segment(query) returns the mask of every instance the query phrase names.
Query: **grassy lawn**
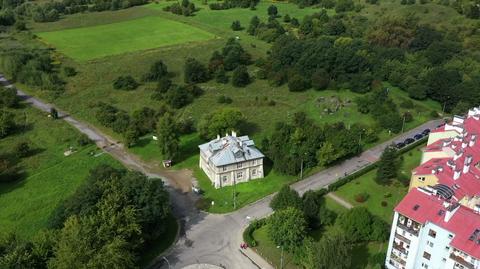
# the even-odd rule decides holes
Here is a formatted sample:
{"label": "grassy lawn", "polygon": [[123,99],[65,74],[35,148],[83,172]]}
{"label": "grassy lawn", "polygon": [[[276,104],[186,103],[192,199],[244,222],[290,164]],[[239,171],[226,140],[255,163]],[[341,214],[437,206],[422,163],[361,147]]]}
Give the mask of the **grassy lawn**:
{"label": "grassy lawn", "polygon": [[195,41],[204,41],[215,37],[213,34],[194,27],[189,26],[182,23],[158,17],[149,16],[143,18],[102,25],[38,33],[37,35],[47,43],[55,47],[61,52],[70,57],[76,60],[82,61],[139,50],[143,50]]}
{"label": "grassy lawn", "polygon": [[[29,125],[25,132],[15,134],[0,140],[0,149],[4,152],[11,152],[14,145],[20,141],[29,141],[35,153],[29,157],[22,159],[19,165],[24,173],[23,179],[10,183],[0,183],[0,225],[2,232],[16,232],[20,237],[29,238],[39,230],[45,227],[50,214],[61,201],[72,194],[88,175],[89,170],[100,164],[120,165],[107,154],[102,154],[96,157],[89,155],[91,151],[98,152],[95,146],[77,147],[76,140],[79,135],[75,130],[64,122],[50,120],[46,115],[31,108],[27,108],[15,114],[22,115],[24,111]],[[72,145],[78,151],[67,157],[62,154]]]}
{"label": "grassy lawn", "polygon": [[[373,260],[376,255],[383,255],[386,251],[388,243],[370,242],[371,243],[359,244],[353,247],[351,255],[352,263],[351,269],[367,269],[372,268],[372,264],[376,264]],[[276,268],[280,268],[281,253],[281,249],[278,249],[275,244],[271,241],[268,235],[268,224],[253,232],[253,236],[258,243],[258,246],[253,249],[267,260],[271,264]],[[284,269],[300,269],[301,267],[294,264],[292,255],[284,251]],[[330,227],[327,229],[335,229],[335,227]]]}
{"label": "grassy lawn", "polygon": [[[376,169],[346,184],[338,189],[335,193],[355,206],[364,206],[368,208],[371,213],[380,217],[388,223],[390,223],[393,215],[393,209],[404,196],[407,192],[408,188],[395,181],[390,185],[385,186],[377,184],[375,181]],[[421,155],[422,155],[421,149],[425,145],[421,145],[402,155],[403,159],[401,166],[400,171],[405,177],[409,178],[413,169],[420,164]],[[369,196],[365,202],[361,203],[355,201],[355,196],[360,193],[367,193]],[[381,206],[383,201],[387,202],[387,206]]]}

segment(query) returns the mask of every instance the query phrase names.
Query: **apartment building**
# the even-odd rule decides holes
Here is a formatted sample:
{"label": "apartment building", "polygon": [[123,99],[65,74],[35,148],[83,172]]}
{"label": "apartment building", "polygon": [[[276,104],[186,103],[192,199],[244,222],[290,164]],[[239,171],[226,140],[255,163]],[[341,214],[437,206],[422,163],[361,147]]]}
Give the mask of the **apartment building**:
{"label": "apartment building", "polygon": [[480,267],[480,145],[477,141],[480,134],[480,107],[471,109],[465,117],[456,116],[451,122],[432,131],[424,151],[420,166],[414,169],[410,183],[409,192],[395,208],[385,266],[390,269],[398,268],[405,269],[428,268],[471,269]]}

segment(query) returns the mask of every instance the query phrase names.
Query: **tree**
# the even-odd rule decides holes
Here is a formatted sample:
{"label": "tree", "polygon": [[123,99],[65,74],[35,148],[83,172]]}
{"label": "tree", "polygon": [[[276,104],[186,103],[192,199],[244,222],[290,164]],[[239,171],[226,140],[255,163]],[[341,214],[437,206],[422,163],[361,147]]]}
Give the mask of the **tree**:
{"label": "tree", "polygon": [[188,58],[185,63],[184,70],[184,77],[185,83],[199,83],[208,81],[210,77],[209,74],[208,69],[201,63],[197,60],[193,58]]}
{"label": "tree", "polygon": [[338,230],[332,230],[325,233],[320,240],[317,245],[316,254],[317,252],[317,266],[314,268],[323,269],[328,269],[332,268],[341,269],[346,269],[351,268],[351,261],[352,243],[348,241],[347,236],[345,236],[343,232]]}
{"label": "tree", "polygon": [[157,61],[151,65],[149,72],[146,73],[144,77],[144,80],[149,81],[157,81],[166,76],[167,74],[168,76],[168,71],[167,66],[163,63],[164,62],[160,60],[158,61]]}
{"label": "tree", "polygon": [[198,129],[200,136],[204,139],[212,139],[218,135],[222,135],[228,132],[233,131],[240,131],[241,126],[244,122],[245,119],[243,115],[239,110],[230,108],[222,108],[211,113],[207,114],[200,120],[198,125]]}
{"label": "tree", "polygon": [[398,169],[397,152],[395,148],[391,146],[385,148],[382,154],[378,163],[378,167],[375,180],[379,184],[388,184],[394,178],[398,175]]}
{"label": "tree", "polygon": [[58,112],[55,108],[51,107],[50,110],[50,115],[52,119],[58,119],[59,117]]}
{"label": "tree", "polygon": [[319,200],[317,194],[313,191],[309,190],[303,195],[302,200],[302,205],[303,205],[302,209],[306,220],[310,228],[317,228],[319,223],[318,219],[319,215]]}
{"label": "tree", "polygon": [[291,92],[296,92],[303,91],[309,88],[310,86],[307,80],[305,79],[301,76],[297,74],[288,79],[288,87]]}
{"label": "tree", "polygon": [[278,14],[278,10],[276,6],[275,5],[271,5],[269,6],[267,11],[269,16],[276,17]]}
{"label": "tree", "polygon": [[5,137],[7,136],[14,130],[15,126],[14,118],[14,114],[5,110],[0,110],[0,139]]}
{"label": "tree", "polygon": [[240,23],[240,21],[236,20],[232,22],[231,29],[234,31],[239,31],[243,29]]}
{"label": "tree", "polygon": [[6,108],[4,107],[11,108],[16,107],[19,101],[16,93],[16,89],[12,87],[10,88],[2,87],[4,88],[0,89],[0,108]]}
{"label": "tree", "polygon": [[288,185],[284,185],[280,190],[272,199],[270,203],[270,207],[275,211],[281,210],[286,208],[288,207],[292,207],[300,209],[302,209],[302,200],[299,195],[295,190],[290,188]]}
{"label": "tree", "polygon": [[139,85],[132,76],[128,75],[126,76],[120,76],[114,80],[113,84],[113,88],[116,89],[127,90],[132,90],[136,89]]}
{"label": "tree", "polygon": [[192,102],[193,98],[192,94],[187,90],[185,86],[177,86],[168,90],[164,97],[167,104],[176,109],[181,108]]}
{"label": "tree", "polygon": [[329,74],[323,69],[319,69],[314,72],[311,77],[311,86],[316,90],[323,90],[327,88],[330,82]]}
{"label": "tree", "polygon": [[179,139],[178,132],[176,128],[176,124],[173,117],[170,113],[166,113],[160,118],[157,124],[157,132],[158,144],[163,157],[166,160],[172,160],[178,155],[179,147]]}
{"label": "tree", "polygon": [[250,77],[246,67],[247,66],[241,65],[236,68],[235,69],[232,74],[232,85],[236,87],[244,87],[250,83]]}
{"label": "tree", "polygon": [[296,208],[290,207],[282,210],[277,211],[269,218],[268,223],[268,234],[272,241],[277,245],[282,247],[287,251],[295,249],[301,246],[303,240],[306,236],[306,222],[303,215],[302,211]]}
{"label": "tree", "polygon": [[138,129],[134,124],[130,124],[125,131],[123,135],[124,137],[124,144],[129,148],[136,144],[138,141],[140,137],[140,133]]}
{"label": "tree", "polygon": [[216,72],[215,78],[216,82],[224,84],[228,83],[229,79],[227,75],[226,74],[225,70],[222,68]]}
{"label": "tree", "polygon": [[290,23],[291,22],[291,18],[290,18],[289,14],[287,14],[283,17],[283,21],[286,23]]}
{"label": "tree", "polygon": [[388,236],[388,225],[381,220],[377,217],[373,216],[365,207],[354,207],[354,208],[343,213],[337,218],[337,222],[344,232],[346,237],[349,241],[353,243],[360,242],[364,242],[372,240],[377,241],[381,241],[385,240]]}
{"label": "tree", "polygon": [[253,16],[250,21],[250,22],[249,26],[247,30],[248,34],[253,35],[255,35],[256,30],[260,23],[260,20],[257,16]]}

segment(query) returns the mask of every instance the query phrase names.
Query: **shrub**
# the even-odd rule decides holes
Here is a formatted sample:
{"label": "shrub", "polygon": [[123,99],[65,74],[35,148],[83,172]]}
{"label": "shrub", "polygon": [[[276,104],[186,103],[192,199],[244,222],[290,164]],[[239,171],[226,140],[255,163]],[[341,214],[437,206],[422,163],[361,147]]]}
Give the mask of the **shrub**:
{"label": "shrub", "polygon": [[407,99],[408,100],[405,100],[400,103],[400,107],[407,109],[411,109],[414,108],[414,105],[412,101]]}
{"label": "shrub", "polygon": [[369,194],[364,192],[356,194],[354,198],[356,202],[363,203],[367,201],[369,197]]}
{"label": "shrub", "polygon": [[294,75],[293,77],[288,80],[288,86],[289,90],[293,92],[297,92],[305,90],[309,88],[310,86],[307,80],[302,77],[303,76],[298,75]]}
{"label": "shrub", "polygon": [[27,141],[23,141],[21,142],[20,142],[15,145],[13,150],[15,155],[20,158],[28,157],[31,152],[31,148],[30,145]]}
{"label": "shrub", "polygon": [[259,219],[261,220],[256,220],[252,221],[248,227],[244,230],[243,234],[243,238],[249,247],[255,247],[257,246],[257,242],[256,241],[253,237],[253,232],[266,224],[266,219]]}
{"label": "shrub", "polygon": [[92,140],[90,140],[90,138],[85,134],[81,134],[77,139],[77,144],[80,146],[85,146],[91,144],[92,144]]}
{"label": "shrub", "polygon": [[242,65],[240,65],[233,71],[232,78],[232,85],[236,87],[244,87],[250,83],[250,77],[248,72],[246,66]]}
{"label": "shrub", "polygon": [[388,205],[387,201],[382,201],[381,204],[382,207],[386,207]]}
{"label": "shrub", "polygon": [[232,103],[232,99],[230,97],[223,95],[222,95],[217,98],[217,102],[221,104],[228,104]]}
{"label": "shrub", "polygon": [[242,25],[241,27],[240,21],[236,20],[232,22],[231,29],[234,31],[238,31],[242,30]]}
{"label": "shrub", "polygon": [[389,198],[393,195],[389,192],[384,194],[384,198]]}
{"label": "shrub", "polygon": [[127,90],[132,90],[136,89],[139,85],[132,76],[128,75],[126,76],[120,76],[116,79],[115,79],[113,83],[113,87],[114,89]]}
{"label": "shrub", "polygon": [[63,67],[63,73],[68,77],[72,77],[76,75],[77,74],[76,70],[72,67],[68,66],[64,66],[66,67]]}

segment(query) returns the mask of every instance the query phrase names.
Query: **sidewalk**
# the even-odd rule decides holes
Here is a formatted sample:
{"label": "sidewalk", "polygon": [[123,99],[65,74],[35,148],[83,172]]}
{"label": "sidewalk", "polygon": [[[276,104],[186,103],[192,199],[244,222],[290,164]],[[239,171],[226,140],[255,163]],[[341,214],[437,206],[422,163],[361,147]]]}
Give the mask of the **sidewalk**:
{"label": "sidewalk", "polygon": [[241,253],[249,259],[254,264],[256,268],[263,269],[273,269],[275,268],[271,265],[264,259],[251,248],[249,247],[246,249],[241,249],[240,247],[240,243],[244,242],[243,239],[243,233],[247,226],[245,226],[242,230],[241,228],[241,233],[239,233],[238,243],[237,246],[240,252]]}
{"label": "sidewalk", "polygon": [[348,209],[352,209],[354,206],[347,201],[333,193],[334,192],[330,192],[326,195],[331,198],[336,202],[342,206]]}

